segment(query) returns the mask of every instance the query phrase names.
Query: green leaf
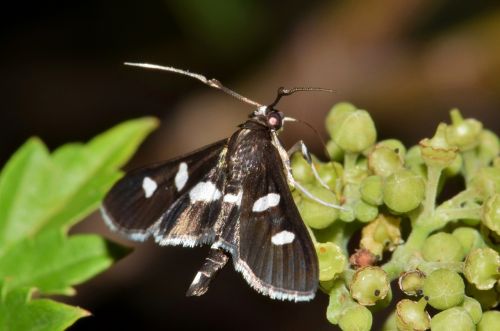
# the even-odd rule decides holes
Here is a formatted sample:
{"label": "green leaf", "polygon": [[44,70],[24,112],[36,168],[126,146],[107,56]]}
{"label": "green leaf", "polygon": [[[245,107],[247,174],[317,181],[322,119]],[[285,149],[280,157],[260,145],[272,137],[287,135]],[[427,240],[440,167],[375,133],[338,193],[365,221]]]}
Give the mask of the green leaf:
{"label": "green leaf", "polygon": [[26,286],[35,287],[45,294],[59,294],[72,295],[74,291],[71,286],[82,282],[108,268],[116,260],[124,256],[129,251],[96,235],[75,235],[68,238],[60,231],[44,231],[34,238],[22,241],[10,249],[9,254],[0,258],[0,279],[8,280],[4,285],[6,289],[18,288]]}
{"label": "green leaf", "polygon": [[119,169],[131,156],[141,142],[158,125],[154,118],[144,118],[123,123],[96,137],[86,144],[73,143],[62,146],[51,154],[39,139],[31,138],[9,160],[0,174],[0,281],[2,293],[2,304],[0,308],[0,330],[53,330],[63,329],[88,313],[80,309],[60,304],[48,299],[30,301],[32,290],[36,287],[41,294],[61,294],[70,295],[74,293],[73,286],[83,282],[109,267],[113,262],[126,254],[128,250],[111,243],[96,235],[80,235],[66,236],[70,227],[96,209],[108,190],[122,174]]}
{"label": "green leaf", "polygon": [[3,295],[0,307],[0,329],[6,331],[22,331],[26,330],[35,331],[51,331],[64,330],[80,318],[90,315],[90,313],[78,307],[74,307],[47,299],[40,299],[31,301],[33,291],[25,288],[21,288]]}
{"label": "green leaf", "polygon": [[121,174],[116,169],[123,165],[133,153],[139,144],[150,131],[156,127],[157,120],[150,118],[126,122],[98,136],[85,145],[77,144],[66,145],[55,151],[51,157],[47,149],[39,139],[32,138],[8,161],[0,176],[0,257],[10,245],[21,239],[34,236],[42,228],[55,227],[68,227],[94,210],[107,191]]}

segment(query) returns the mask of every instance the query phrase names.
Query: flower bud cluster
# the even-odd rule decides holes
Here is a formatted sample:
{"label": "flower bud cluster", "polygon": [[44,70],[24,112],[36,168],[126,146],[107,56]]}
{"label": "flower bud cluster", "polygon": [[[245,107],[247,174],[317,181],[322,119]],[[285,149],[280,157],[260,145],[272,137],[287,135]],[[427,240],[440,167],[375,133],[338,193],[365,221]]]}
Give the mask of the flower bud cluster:
{"label": "flower bud cluster", "polygon": [[[344,330],[371,330],[374,313],[390,304],[393,298],[390,283],[396,279],[403,296],[396,305],[392,316],[386,323],[386,330],[492,330],[500,324],[500,313],[495,310],[500,300],[500,144],[498,136],[474,119],[464,119],[457,109],[451,110],[451,124],[439,123],[433,136],[421,140],[418,145],[407,148],[397,139],[378,140],[374,122],[369,113],[347,102],[336,104],[327,115],[326,128],[330,138],[326,145],[330,160],[322,162],[313,156],[313,169],[299,153],[292,156],[291,162],[293,177],[307,190],[307,194],[296,188],[293,195],[304,222],[311,230],[319,262],[321,289],[331,297],[326,318]],[[439,197],[451,177],[462,176],[465,188],[447,200]]]}

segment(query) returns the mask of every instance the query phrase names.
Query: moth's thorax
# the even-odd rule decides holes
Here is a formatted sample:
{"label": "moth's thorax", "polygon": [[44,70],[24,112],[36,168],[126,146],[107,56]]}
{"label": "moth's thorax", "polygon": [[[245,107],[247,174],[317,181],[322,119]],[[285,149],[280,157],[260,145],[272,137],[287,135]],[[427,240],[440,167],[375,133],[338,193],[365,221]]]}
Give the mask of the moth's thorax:
{"label": "moth's thorax", "polygon": [[260,162],[265,156],[266,145],[271,144],[271,132],[263,126],[249,120],[246,122],[244,127],[236,132],[230,139],[228,144],[227,165],[230,170],[229,172],[239,179],[249,172],[257,170],[264,165]]}

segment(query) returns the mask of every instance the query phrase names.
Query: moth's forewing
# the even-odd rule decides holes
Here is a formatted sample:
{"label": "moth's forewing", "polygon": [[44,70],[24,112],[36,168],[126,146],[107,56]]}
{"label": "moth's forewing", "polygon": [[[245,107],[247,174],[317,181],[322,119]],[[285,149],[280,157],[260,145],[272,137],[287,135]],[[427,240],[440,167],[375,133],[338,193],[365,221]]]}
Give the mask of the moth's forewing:
{"label": "moth's forewing", "polygon": [[217,166],[221,152],[227,143],[227,139],[210,145],[184,156],[161,163],[131,171],[115,184],[105,198],[101,209],[104,219],[111,229],[133,240],[144,240],[154,233],[158,222],[165,218],[168,210],[175,202],[179,206],[179,199],[188,192],[205,177],[212,170]]}

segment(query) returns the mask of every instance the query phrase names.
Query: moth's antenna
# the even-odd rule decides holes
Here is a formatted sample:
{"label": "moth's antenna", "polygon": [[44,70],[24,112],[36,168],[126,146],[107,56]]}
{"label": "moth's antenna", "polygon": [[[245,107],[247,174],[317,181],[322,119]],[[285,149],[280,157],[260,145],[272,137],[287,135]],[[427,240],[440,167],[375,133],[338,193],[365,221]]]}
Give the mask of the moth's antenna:
{"label": "moth's antenna", "polygon": [[264,106],[239,94],[232,90],[224,86],[216,79],[208,79],[204,76],[200,74],[194,73],[184,70],[172,67],[158,65],[146,63],[136,63],[126,62],[123,64],[130,66],[140,67],[150,69],[160,70],[167,71],[179,74],[190,77],[196,79],[209,86],[218,89],[231,96],[241,101],[254,106],[259,107]]}
{"label": "moth's antenna", "polygon": [[334,91],[330,89],[313,87],[296,87],[289,89],[283,88],[285,87],[280,87],[277,92],[277,96],[273,103],[272,103],[267,107],[272,108],[278,104],[280,100],[283,96],[287,96],[300,91],[313,91],[326,92],[333,93]]}

